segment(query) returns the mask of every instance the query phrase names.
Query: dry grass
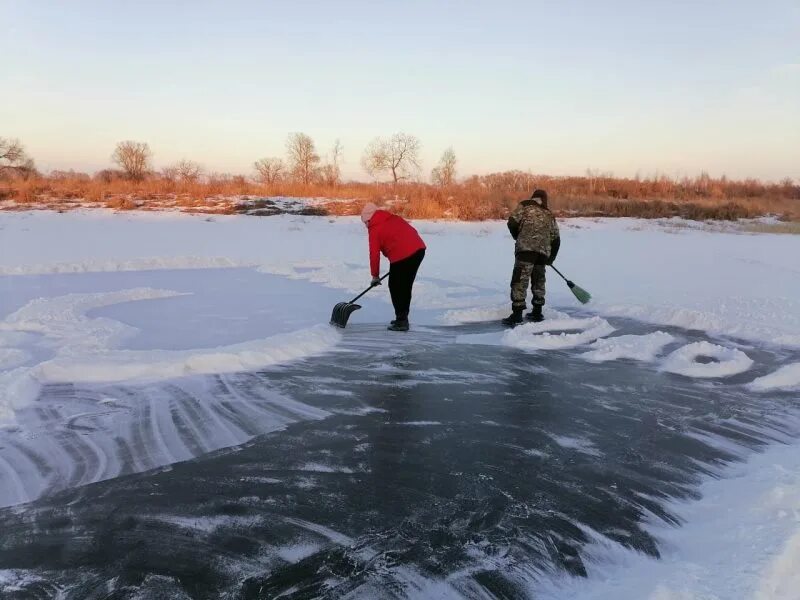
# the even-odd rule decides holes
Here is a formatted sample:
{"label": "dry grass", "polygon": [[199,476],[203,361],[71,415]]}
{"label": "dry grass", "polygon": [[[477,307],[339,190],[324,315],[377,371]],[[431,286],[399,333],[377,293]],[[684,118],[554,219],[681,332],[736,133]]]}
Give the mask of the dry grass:
{"label": "dry grass", "polygon": [[776,215],[787,221],[800,221],[800,187],[787,180],[778,184],[767,184],[755,180],[735,181],[702,177],[677,181],[663,177],[648,179],[616,179],[609,177],[548,177],[515,171],[471,178],[446,188],[419,183],[397,185],[353,182],[336,185],[304,184],[287,181],[264,185],[241,176],[211,175],[200,181],[182,181],[153,176],[142,181],[131,181],[105,172],[94,178],[74,173],[52,177],[36,177],[25,180],[0,181],[0,200],[13,200],[15,209],[38,208],[69,209],[78,205],[105,207],[123,210],[129,209],[232,213],[237,211],[238,197],[310,197],[337,200],[325,206],[329,214],[357,214],[363,204],[369,201],[385,206],[409,218],[430,219],[480,220],[502,218],[536,187],[548,189],[551,207],[559,216],[594,216],[660,218],[677,216],[695,220],[731,220]]}

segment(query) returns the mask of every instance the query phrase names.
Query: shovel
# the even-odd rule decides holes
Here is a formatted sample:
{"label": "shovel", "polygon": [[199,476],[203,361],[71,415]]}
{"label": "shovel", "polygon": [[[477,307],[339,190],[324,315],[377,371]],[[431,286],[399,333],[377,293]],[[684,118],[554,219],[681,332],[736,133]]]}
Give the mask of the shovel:
{"label": "shovel", "polygon": [[[354,303],[358,300],[374,287],[375,287],[379,284],[375,284],[370,286],[360,294],[348,302],[342,302],[335,305],[332,312],[330,324],[341,328],[345,328],[349,318],[352,313],[361,308],[361,306]],[[390,273],[386,273],[379,281],[383,281]]]}

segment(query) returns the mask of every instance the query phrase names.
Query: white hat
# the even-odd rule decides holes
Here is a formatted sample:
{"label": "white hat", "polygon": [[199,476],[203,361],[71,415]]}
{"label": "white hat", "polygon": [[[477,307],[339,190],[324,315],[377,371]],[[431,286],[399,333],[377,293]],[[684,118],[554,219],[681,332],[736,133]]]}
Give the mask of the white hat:
{"label": "white hat", "polygon": [[370,202],[365,205],[362,210],[361,215],[361,219],[366,225],[374,215],[378,208],[375,204]]}

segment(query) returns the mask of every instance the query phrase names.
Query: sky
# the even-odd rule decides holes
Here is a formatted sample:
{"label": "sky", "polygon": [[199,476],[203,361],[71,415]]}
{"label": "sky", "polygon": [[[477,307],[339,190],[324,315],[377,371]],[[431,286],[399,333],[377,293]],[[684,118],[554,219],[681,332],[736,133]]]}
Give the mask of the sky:
{"label": "sky", "polygon": [[209,170],[251,174],[255,159],[284,155],[287,134],[299,131],[311,135],[323,157],[339,138],[344,148],[343,174],[350,179],[368,179],[359,164],[363,149],[373,138],[401,131],[418,136],[422,145],[423,175],[427,175],[447,146],[456,150],[459,176],[513,169],[556,175],[583,174],[589,169],[621,176],[721,174],[737,178],[800,179],[800,2],[796,0],[543,1],[529,0],[392,1],[142,0],[135,2],[108,0],[0,0],[0,137],[20,138],[40,169],[94,170],[109,167],[116,142],[130,139],[149,143],[157,168],[187,157]]}

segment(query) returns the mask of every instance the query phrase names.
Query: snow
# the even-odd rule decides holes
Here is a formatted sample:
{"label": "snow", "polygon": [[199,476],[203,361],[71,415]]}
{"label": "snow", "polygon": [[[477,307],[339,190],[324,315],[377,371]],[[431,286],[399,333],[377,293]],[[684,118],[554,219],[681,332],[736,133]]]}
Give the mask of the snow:
{"label": "snow", "polygon": [[675,338],[670,334],[660,331],[645,335],[625,335],[608,338],[599,339],[590,346],[592,350],[583,354],[583,358],[591,362],[604,362],[613,360],[626,359],[636,360],[644,362],[653,362],[665,346],[673,342]]}
{"label": "snow", "polygon": [[800,389],[800,361],[782,366],[774,372],[756,379],[750,383],[748,387],[753,391],[764,392],[774,390],[789,390]]}
{"label": "snow", "polygon": [[[661,366],[664,371],[689,377],[702,378],[711,378],[726,377],[739,374],[749,370],[753,362],[745,353],[738,349],[725,347],[703,341],[689,344],[676,350],[666,357]],[[707,357],[714,360],[710,362],[697,362],[700,357]]]}

